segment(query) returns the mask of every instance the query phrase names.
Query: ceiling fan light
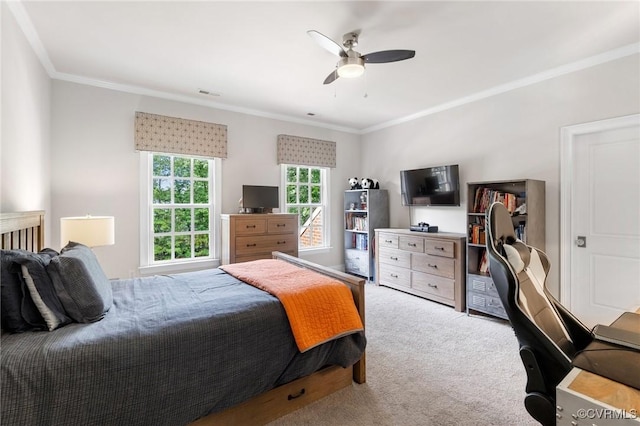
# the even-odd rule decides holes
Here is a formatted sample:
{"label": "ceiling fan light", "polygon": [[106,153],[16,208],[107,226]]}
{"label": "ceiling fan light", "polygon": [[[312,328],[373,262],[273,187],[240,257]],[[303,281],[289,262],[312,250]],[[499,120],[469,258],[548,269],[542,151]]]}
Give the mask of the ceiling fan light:
{"label": "ceiling fan light", "polygon": [[364,72],[364,60],[360,57],[347,57],[341,59],[338,64],[337,74],[342,78],[353,78],[360,77]]}
{"label": "ceiling fan light", "polygon": [[348,64],[342,66],[338,68],[338,75],[342,78],[353,78],[360,77],[364,72],[364,66],[357,64]]}

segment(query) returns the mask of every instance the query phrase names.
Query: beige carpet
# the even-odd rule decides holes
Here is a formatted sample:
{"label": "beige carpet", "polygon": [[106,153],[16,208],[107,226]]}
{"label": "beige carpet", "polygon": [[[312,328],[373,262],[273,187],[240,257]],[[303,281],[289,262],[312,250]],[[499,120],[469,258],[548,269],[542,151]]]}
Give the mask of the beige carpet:
{"label": "beige carpet", "polygon": [[523,403],[525,380],[525,372],[518,355],[518,344],[510,326],[505,321],[457,312],[452,308],[387,288],[367,284],[366,289],[367,367],[367,384],[356,384],[273,422],[270,426],[311,425],[472,425],[537,425],[525,410]]}

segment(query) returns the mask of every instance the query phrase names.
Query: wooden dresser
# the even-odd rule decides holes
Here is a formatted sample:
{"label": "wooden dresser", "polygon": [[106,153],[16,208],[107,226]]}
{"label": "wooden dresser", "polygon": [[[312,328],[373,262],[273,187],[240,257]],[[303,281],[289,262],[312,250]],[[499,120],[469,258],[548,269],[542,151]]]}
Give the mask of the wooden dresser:
{"label": "wooden dresser", "polygon": [[221,264],[238,263],[253,260],[271,258],[272,251],[279,251],[298,257],[298,216],[294,214],[222,214],[221,219],[222,247]]}
{"label": "wooden dresser", "polygon": [[375,229],[375,236],[377,279],[378,284],[407,292],[422,297],[452,306],[458,311],[465,311],[465,249],[466,235],[453,233],[424,233],[401,229]]}

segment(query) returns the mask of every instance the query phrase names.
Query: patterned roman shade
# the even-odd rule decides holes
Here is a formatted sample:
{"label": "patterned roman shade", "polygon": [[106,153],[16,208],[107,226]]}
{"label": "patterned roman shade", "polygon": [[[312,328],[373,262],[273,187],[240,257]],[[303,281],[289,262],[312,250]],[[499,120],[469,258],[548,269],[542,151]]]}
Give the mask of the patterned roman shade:
{"label": "patterned roman shade", "polygon": [[212,157],[227,158],[227,126],[218,124],[171,117],[140,112],[135,112],[135,146],[137,150]]}
{"label": "patterned roman shade", "polygon": [[277,160],[278,164],[290,164],[312,166],[329,167],[333,168],[336,167],[336,143],[331,141],[326,141],[308,138],[286,135],[278,135],[277,148]]}

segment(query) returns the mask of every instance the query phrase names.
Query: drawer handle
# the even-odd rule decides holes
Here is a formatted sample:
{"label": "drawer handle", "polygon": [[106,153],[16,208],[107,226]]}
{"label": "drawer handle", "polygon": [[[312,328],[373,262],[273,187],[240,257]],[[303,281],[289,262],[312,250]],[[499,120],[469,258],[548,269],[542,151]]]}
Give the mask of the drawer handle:
{"label": "drawer handle", "polygon": [[444,251],[445,249],[446,248],[442,247],[435,246],[434,248],[437,250]]}
{"label": "drawer handle", "polygon": [[256,228],[256,225],[246,225],[246,227],[247,229]]}
{"label": "drawer handle", "polygon": [[396,261],[398,260],[398,257],[390,256],[390,259]]}
{"label": "drawer handle", "polygon": [[398,275],[391,273],[390,272],[390,276],[393,278],[398,278]]}
{"label": "drawer handle", "polygon": [[286,241],[277,241],[278,246],[279,245],[284,244],[286,244]]}
{"label": "drawer handle", "polygon": [[436,264],[427,264],[427,266],[432,268],[437,269],[438,267],[438,265]]}
{"label": "drawer handle", "polygon": [[434,284],[428,283],[428,287],[436,289],[438,288],[438,286]]}
{"label": "drawer handle", "polygon": [[413,247],[417,247],[417,244],[415,243],[409,243],[406,245]]}
{"label": "drawer handle", "polygon": [[251,244],[246,244],[247,247],[254,247],[258,245],[255,243]]}
{"label": "drawer handle", "polygon": [[287,399],[290,401],[294,399],[296,399],[304,395],[306,391],[305,392],[305,388],[302,388],[298,393],[294,395],[290,394],[289,394]]}
{"label": "drawer handle", "polygon": [[276,225],[278,228],[281,227],[286,227],[286,224],[276,224]]}
{"label": "drawer handle", "polygon": [[385,240],[385,243],[391,243],[394,241],[390,240]]}

